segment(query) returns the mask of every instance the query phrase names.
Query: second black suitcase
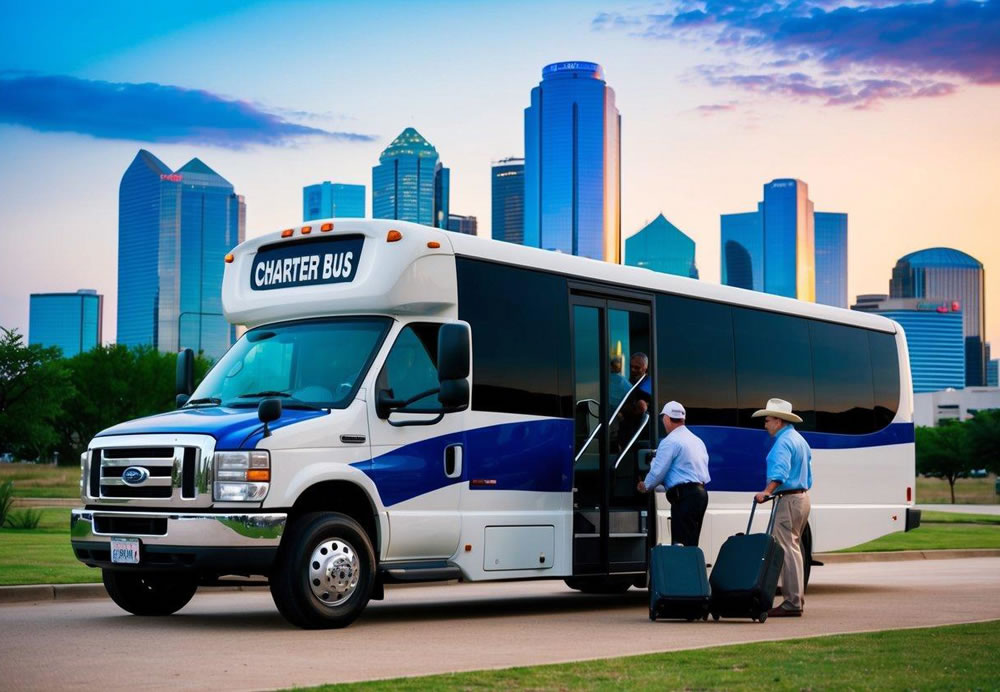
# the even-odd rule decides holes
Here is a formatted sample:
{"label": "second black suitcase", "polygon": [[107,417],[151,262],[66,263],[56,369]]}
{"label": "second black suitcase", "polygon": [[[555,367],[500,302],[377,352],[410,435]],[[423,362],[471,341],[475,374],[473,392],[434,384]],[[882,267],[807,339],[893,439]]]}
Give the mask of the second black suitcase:
{"label": "second black suitcase", "polygon": [[658,618],[694,620],[707,619],[709,611],[709,588],[706,565],[701,548],[678,545],[657,545],[652,549],[650,558],[649,613],[650,621]]}
{"label": "second black suitcase", "polygon": [[773,602],[779,577],[784,561],[784,551],[772,534],[779,498],[775,497],[766,533],[750,534],[756,502],[752,507],[746,534],[738,534],[727,539],[720,550],[710,576],[711,594],[710,611],[716,621],[721,617],[749,617],[755,621],[764,622]]}

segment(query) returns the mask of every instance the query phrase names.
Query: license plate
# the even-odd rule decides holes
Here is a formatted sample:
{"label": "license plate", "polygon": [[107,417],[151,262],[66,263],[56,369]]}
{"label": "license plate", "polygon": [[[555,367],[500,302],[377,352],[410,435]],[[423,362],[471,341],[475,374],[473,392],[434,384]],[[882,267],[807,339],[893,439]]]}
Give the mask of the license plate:
{"label": "license plate", "polygon": [[121,564],[139,564],[139,559],[140,543],[138,538],[112,538],[111,543],[111,562]]}

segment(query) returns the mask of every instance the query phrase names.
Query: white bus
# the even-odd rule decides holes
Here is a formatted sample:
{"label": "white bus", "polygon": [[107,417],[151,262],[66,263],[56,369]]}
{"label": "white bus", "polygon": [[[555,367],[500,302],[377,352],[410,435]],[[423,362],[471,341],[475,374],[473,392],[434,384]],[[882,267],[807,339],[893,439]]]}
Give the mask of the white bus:
{"label": "white bus", "polygon": [[[688,425],[708,446],[712,479],[701,544],[710,563],[726,537],[743,529],[752,495],[764,487],[768,435],[750,414],[773,396],[791,401],[805,422],[798,426],[814,450],[812,506],[806,553],[847,547],[915,525],[912,395],[904,335],[895,322],[875,316],[388,220],[335,219],[300,226],[244,242],[227,257],[222,295],[226,317],[248,329],[192,393],[189,351],[178,357],[178,410],[121,424],[99,433],[82,459],[82,507],[72,513],[72,545],[79,560],[101,569],[109,595],[124,609],[135,614],[170,614],[184,606],[199,586],[226,583],[227,575],[265,576],[278,609],[291,623],[308,628],[345,626],[391,583],[445,580],[561,579],[581,591],[615,592],[645,585],[649,545],[670,542],[669,505],[660,491],[651,501],[635,489],[663,432],[655,412],[670,398],[686,405]],[[649,368],[629,371],[633,354],[645,354]]]}

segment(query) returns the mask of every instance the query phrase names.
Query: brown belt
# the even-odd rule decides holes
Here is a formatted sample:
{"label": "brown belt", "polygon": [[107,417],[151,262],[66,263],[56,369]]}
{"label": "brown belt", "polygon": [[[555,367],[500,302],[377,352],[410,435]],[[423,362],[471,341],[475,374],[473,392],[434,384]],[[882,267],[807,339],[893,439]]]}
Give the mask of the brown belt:
{"label": "brown belt", "polygon": [[793,490],[788,490],[780,492],[775,494],[780,496],[792,494],[800,494],[808,491],[805,489],[791,489]]}

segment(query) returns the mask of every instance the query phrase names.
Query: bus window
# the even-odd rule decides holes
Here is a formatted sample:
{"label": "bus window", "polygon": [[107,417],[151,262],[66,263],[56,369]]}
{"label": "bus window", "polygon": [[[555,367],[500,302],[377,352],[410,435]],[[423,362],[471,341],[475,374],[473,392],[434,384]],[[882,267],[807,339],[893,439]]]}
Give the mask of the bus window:
{"label": "bus window", "polygon": [[814,321],[809,324],[812,353],[816,406],[816,428],[818,432],[845,434],[866,434],[873,431],[873,401],[872,374],[867,334],[863,329]]}
{"label": "bus window", "polygon": [[[437,364],[437,340],[440,324],[410,324],[403,328],[393,346],[379,375],[377,385],[377,390],[388,390],[390,397],[397,400],[407,400],[419,394],[439,387]],[[424,411],[442,408],[435,392],[413,402],[407,407]]]}
{"label": "bus window", "polygon": [[879,431],[891,423],[899,407],[900,391],[899,358],[895,335],[886,333],[868,332],[871,357],[874,393],[874,428]]}

